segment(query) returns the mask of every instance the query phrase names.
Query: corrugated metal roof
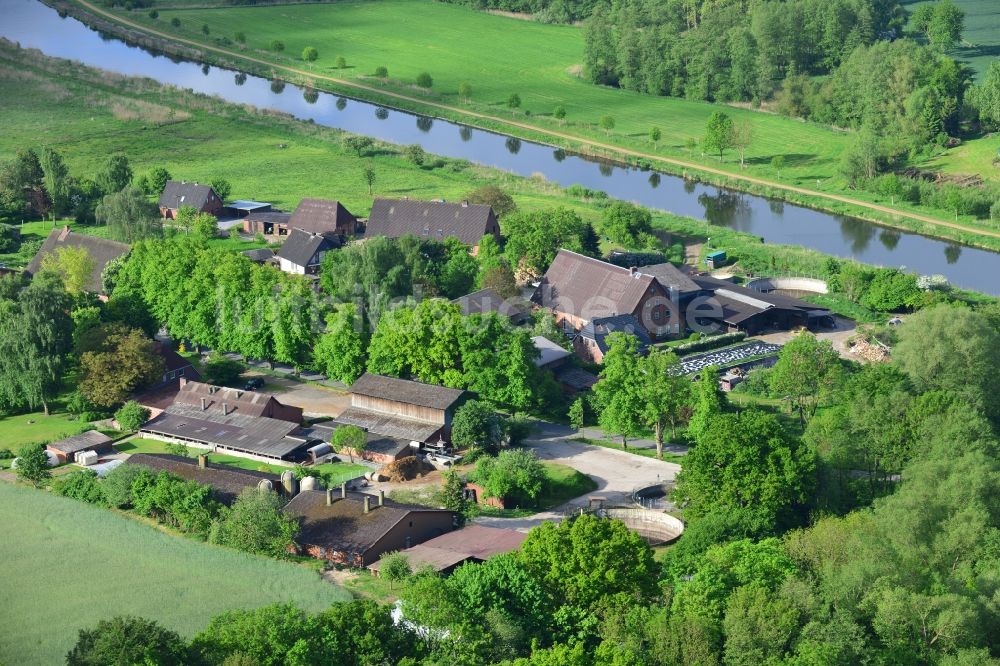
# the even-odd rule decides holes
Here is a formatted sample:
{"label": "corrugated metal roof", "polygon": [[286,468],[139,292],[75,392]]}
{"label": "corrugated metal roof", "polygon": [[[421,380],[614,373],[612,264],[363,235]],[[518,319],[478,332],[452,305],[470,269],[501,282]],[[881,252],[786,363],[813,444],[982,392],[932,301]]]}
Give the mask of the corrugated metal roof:
{"label": "corrugated metal roof", "polygon": [[366,227],[366,237],[383,236],[394,238],[410,235],[442,241],[449,237],[455,237],[465,245],[476,246],[489,231],[491,219],[496,219],[490,206],[481,204],[455,203],[399,199],[375,199]]}
{"label": "corrugated metal roof", "polygon": [[350,386],[351,393],[371,397],[424,407],[443,410],[448,409],[465,395],[465,391],[437,385],[427,384],[387,376],[365,373]]}

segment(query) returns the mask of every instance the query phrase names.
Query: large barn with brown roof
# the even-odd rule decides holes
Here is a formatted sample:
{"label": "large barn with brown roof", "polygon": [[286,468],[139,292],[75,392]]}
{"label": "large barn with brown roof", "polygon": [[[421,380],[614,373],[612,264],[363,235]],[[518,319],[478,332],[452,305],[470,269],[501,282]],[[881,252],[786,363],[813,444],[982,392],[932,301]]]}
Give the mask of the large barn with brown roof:
{"label": "large barn with brown roof", "polygon": [[567,331],[579,331],[594,319],[622,315],[633,315],[654,339],[676,334],[681,328],[681,318],[671,302],[669,292],[655,277],[633,269],[620,267],[607,262],[562,249],[558,253],[543,277],[533,299],[536,304],[551,311],[559,322]]}
{"label": "large barn with brown roof", "polygon": [[303,552],[328,562],[356,567],[365,567],[377,561],[384,553],[408,548],[451,531],[455,526],[455,514],[451,511],[431,509],[400,504],[365,494],[336,490],[299,492],[284,508],[286,515],[299,519],[301,529],[296,541]]}
{"label": "large barn with brown roof", "polygon": [[232,453],[253,459],[297,461],[305,458],[304,450],[316,440],[301,430],[302,408],[283,404],[271,394],[220,387],[181,379],[180,389],[173,401],[163,412],[143,425],[140,431],[143,435],[191,444],[199,447]]}
{"label": "large barn with brown roof", "polygon": [[94,264],[84,287],[88,292],[98,294],[103,291],[102,272],[109,262],[129,252],[130,246],[124,243],[71,231],[67,225],[59,229],[53,229],[25,269],[25,274],[34,275],[41,271],[43,262],[45,258],[56,253],[61,248],[81,248],[87,251]]}
{"label": "large barn with brown roof", "polygon": [[338,423],[357,426],[372,433],[399,440],[422,443],[434,442],[441,438],[447,439],[450,435],[450,428],[454,412],[470,396],[466,391],[390,377],[365,373],[351,387],[351,405],[335,419]]}
{"label": "large barn with brown roof", "polygon": [[375,199],[365,230],[366,237],[383,236],[395,239],[408,235],[442,241],[450,237],[456,238],[476,253],[481,239],[487,235],[492,235],[499,243],[501,239],[499,226],[495,213],[489,205],[471,204],[466,201],[455,203],[440,201],[425,201],[405,199]]}

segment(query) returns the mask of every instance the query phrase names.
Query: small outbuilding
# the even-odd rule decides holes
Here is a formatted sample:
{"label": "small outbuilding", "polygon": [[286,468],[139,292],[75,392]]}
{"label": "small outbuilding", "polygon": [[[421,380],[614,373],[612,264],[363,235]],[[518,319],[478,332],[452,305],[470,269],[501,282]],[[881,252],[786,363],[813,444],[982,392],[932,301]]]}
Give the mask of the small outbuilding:
{"label": "small outbuilding", "polygon": [[61,464],[75,461],[76,454],[87,451],[93,451],[98,454],[105,453],[111,453],[113,450],[111,438],[95,430],[90,430],[83,433],[48,444],[45,449],[55,456]]}

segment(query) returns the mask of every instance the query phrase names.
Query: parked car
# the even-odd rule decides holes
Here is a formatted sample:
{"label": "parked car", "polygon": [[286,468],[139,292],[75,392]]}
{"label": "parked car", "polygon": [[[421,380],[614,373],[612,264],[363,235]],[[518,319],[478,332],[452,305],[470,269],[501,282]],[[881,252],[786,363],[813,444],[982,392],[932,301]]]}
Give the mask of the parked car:
{"label": "parked car", "polygon": [[248,379],[243,389],[249,391],[254,391],[259,389],[264,386],[264,380],[259,377],[253,377]]}

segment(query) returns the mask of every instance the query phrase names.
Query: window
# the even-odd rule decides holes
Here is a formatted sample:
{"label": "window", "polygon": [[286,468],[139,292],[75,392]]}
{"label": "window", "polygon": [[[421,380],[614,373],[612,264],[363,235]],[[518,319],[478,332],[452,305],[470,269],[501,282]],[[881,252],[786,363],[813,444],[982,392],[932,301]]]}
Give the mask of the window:
{"label": "window", "polygon": [[653,320],[655,321],[659,321],[661,317],[661,314],[659,310],[654,310],[653,313]]}

